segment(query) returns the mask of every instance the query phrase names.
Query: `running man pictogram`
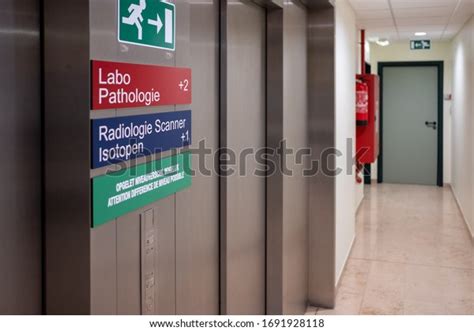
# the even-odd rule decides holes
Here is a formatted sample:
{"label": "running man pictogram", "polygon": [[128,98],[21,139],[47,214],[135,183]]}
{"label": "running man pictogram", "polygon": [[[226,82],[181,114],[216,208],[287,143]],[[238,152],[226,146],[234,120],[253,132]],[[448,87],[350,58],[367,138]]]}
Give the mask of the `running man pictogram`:
{"label": "running man pictogram", "polygon": [[139,5],[135,4],[131,4],[128,9],[130,16],[128,17],[122,17],[122,22],[125,24],[130,25],[134,25],[137,27],[138,31],[138,39],[142,41],[143,35],[143,29],[141,24],[144,20],[143,16],[142,15],[143,12],[146,8],[146,0],[140,0],[140,1]]}

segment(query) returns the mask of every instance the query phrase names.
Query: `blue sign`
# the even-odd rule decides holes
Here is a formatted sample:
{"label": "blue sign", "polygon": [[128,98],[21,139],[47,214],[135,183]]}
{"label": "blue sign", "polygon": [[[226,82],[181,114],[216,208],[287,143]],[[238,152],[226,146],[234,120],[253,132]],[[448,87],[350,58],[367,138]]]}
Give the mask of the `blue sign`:
{"label": "blue sign", "polygon": [[94,169],[113,164],[134,159],[145,156],[191,145],[191,110],[184,111],[153,114],[92,120],[92,168]]}

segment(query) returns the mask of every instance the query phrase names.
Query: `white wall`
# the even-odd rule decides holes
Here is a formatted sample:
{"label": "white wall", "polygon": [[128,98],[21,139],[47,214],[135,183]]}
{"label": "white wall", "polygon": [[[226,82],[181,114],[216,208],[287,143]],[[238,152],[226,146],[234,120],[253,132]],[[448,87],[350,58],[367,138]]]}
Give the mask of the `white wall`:
{"label": "white wall", "polygon": [[453,42],[453,96],[452,119],[452,187],[459,204],[474,238],[474,217],[473,213],[474,193],[474,178],[473,174],[474,158],[474,135],[473,131],[474,127],[474,18],[472,18],[458,35]]}
{"label": "white wall", "polygon": [[[378,74],[378,62],[386,62],[421,61],[444,61],[444,93],[448,94],[452,93],[452,61],[451,42],[433,42],[431,50],[420,50],[414,51],[410,50],[410,43],[408,41],[392,44],[386,47],[382,47],[375,44],[371,44],[371,57],[372,73]],[[451,183],[451,106],[451,101],[445,101],[444,106],[444,183]],[[373,165],[373,179],[377,179],[377,166]]]}
{"label": "white wall", "polygon": [[336,120],[336,148],[344,153],[344,157],[339,157],[336,165],[344,171],[336,178],[336,282],[338,282],[349,254],[355,235],[356,186],[354,169],[347,169],[346,156],[348,152],[346,147],[347,139],[352,139],[353,143],[352,151],[355,151],[355,79],[357,64],[357,42],[358,44],[355,13],[346,0],[336,0],[336,7]]}

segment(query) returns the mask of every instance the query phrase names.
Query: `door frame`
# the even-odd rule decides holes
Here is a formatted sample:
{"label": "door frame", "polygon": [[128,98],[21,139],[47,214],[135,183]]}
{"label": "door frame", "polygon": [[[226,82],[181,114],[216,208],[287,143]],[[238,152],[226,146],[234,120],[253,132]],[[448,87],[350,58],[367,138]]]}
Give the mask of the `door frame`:
{"label": "door frame", "polygon": [[380,151],[378,161],[378,172],[377,179],[379,184],[384,182],[383,172],[384,158],[383,148],[384,144],[383,140],[383,88],[384,84],[383,75],[383,69],[387,67],[436,67],[438,71],[438,140],[437,145],[438,145],[437,168],[437,186],[442,187],[444,186],[444,61],[409,61],[405,62],[378,62],[378,74],[380,78],[380,135],[379,139],[380,145]]}

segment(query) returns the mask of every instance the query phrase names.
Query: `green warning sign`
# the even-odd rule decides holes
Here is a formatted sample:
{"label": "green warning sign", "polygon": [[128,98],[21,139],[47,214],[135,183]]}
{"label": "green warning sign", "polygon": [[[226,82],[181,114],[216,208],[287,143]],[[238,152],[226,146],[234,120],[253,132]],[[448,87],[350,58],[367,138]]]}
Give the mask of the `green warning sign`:
{"label": "green warning sign", "polygon": [[175,5],[171,3],[159,0],[118,0],[119,4],[118,15],[118,38],[120,42],[149,47],[175,51],[176,27],[176,18]]}
{"label": "green warning sign", "polygon": [[189,152],[184,153],[127,169],[122,172],[116,172],[92,179],[92,227],[97,227],[106,223],[116,218],[148,205],[156,201],[164,198],[187,188],[191,186],[192,179],[190,174],[191,160],[191,156]]}

